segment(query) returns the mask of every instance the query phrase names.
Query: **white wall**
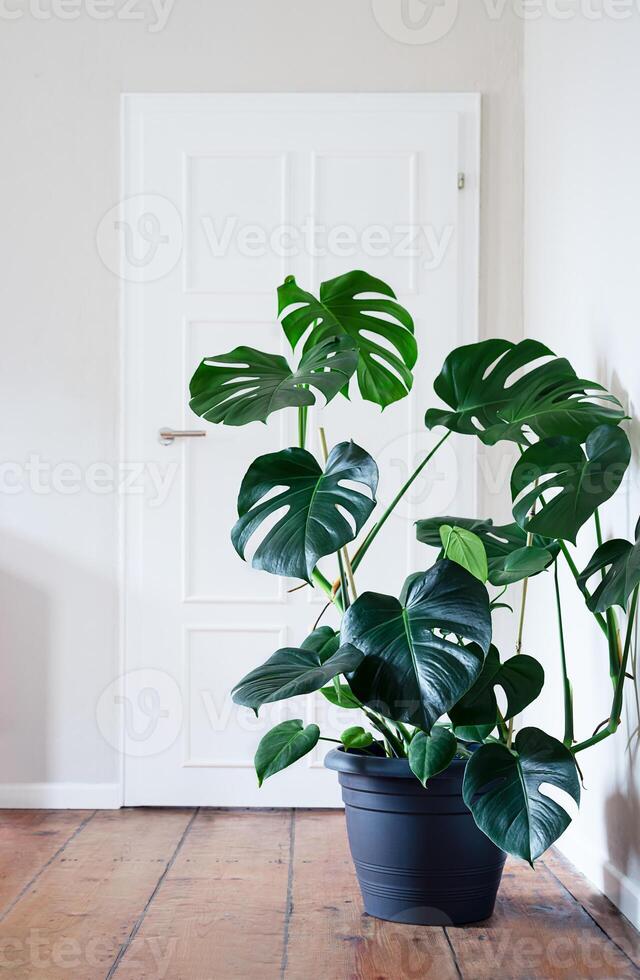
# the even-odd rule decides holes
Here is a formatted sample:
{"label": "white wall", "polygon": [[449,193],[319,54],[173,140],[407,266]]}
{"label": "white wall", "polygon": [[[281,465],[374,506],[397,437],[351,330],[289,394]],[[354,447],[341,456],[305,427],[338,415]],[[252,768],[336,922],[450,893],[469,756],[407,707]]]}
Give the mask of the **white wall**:
{"label": "white wall", "polygon": [[[571,359],[578,371],[607,385],[636,413],[640,404],[640,294],[638,290],[640,251],[640,130],[640,16],[635,12],[630,19],[589,21],[580,16],[564,22],[547,18],[527,25],[525,33],[525,226],[525,331]],[[586,779],[580,818],[562,839],[561,847],[637,924],[640,920],[640,771],[638,765],[638,712],[633,684],[628,682],[625,724],[616,736],[579,755]],[[563,589],[571,604],[567,621],[578,738],[586,738],[609,712],[610,698],[606,645],[567,577]],[[524,650],[543,659],[549,674],[559,679],[551,577],[533,583]],[[602,509],[605,535],[631,537],[640,511],[637,458],[639,425],[635,421],[630,430],[637,459],[623,494]],[[562,734],[560,686],[554,699],[547,693],[544,711],[533,713],[552,732]],[[580,568],[595,547],[593,530],[585,528],[579,541]]]}
{"label": "white wall", "polygon": [[[147,0],[134,4],[143,20],[46,18],[47,0],[30,8],[26,0],[0,3],[0,90],[3,145],[0,191],[3,340],[0,362],[3,427],[1,459],[22,467],[34,453],[48,466],[70,462],[84,475],[91,463],[118,461],[118,280],[101,265],[94,238],[101,216],[119,200],[119,95],[127,91],[481,91],[484,95],[481,278],[482,333],[518,335],[521,328],[522,154],[521,21],[507,14],[493,22],[475,1],[462,3],[456,25],[444,39],[427,45],[400,43],[384,32],[373,17],[370,0],[226,0],[176,0],[163,31],[148,30],[157,20]],[[0,803],[69,805],[118,803],[118,758],[98,731],[95,718],[96,701],[117,670],[118,602],[117,495],[61,492],[75,474],[57,471],[63,488],[52,492],[29,489],[2,496],[0,571]],[[4,482],[17,480],[20,472],[3,468]],[[73,2],[55,8],[73,18]],[[106,14],[124,7],[114,0]]]}

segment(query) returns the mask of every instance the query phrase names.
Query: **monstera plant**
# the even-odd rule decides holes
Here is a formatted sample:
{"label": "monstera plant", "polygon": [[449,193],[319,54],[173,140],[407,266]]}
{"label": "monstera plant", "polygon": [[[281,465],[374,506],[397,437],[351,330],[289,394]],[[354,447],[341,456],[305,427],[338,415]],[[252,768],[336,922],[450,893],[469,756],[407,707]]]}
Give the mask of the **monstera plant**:
{"label": "monstera plant", "polygon": [[[297,646],[279,649],[235,686],[233,700],[257,713],[272,702],[312,695],[353,713],[354,720],[339,739],[343,753],[357,758],[406,760],[416,780],[426,787],[456,759],[465,761],[463,795],[479,829],[500,848],[532,863],[567,827],[570,817],[548,785],[580,802],[579,754],[615,732],[619,724],[640,586],[640,541],[602,540],[598,510],[619,487],[631,457],[621,404],[597,383],[579,378],[570,363],[537,341],[488,340],[453,350],[434,382],[435,393],[445,405],[426,410],[425,427],[445,431],[382,513],[376,514],[377,464],[367,451],[349,439],[349,422],[344,422],[344,440],[328,448],[321,428],[318,455],[308,448],[308,408],[342,398],[348,420],[349,397],[357,395],[383,409],[410,394],[418,351],[413,321],[387,284],[359,270],[321,284],[317,298],[289,277],[278,290],[278,314],[292,352],[290,358],[242,346],[204,359],[192,378],[190,406],[196,414],[213,423],[243,427],[288,409],[297,413],[299,444],[260,456],[249,466],[240,487],[231,542],[240,557],[267,573],[287,577],[290,589],[318,589],[337,613],[340,627],[316,624]],[[415,529],[425,547],[422,565],[393,595],[357,591],[357,572],[383,526],[418,475],[450,436],[493,445],[503,440],[517,445],[520,454],[510,479],[514,521],[501,525],[479,515],[456,516],[424,515]],[[558,571],[566,562],[603,637],[613,689],[610,717],[592,736],[575,734]],[[518,725],[517,716],[541,694],[545,672],[536,658],[520,651],[528,581],[545,574],[554,576],[559,652],[565,711],[562,734]],[[254,762],[260,784],[309,753],[323,737],[318,726],[294,719],[277,724],[259,743]],[[512,656],[503,656],[492,642],[492,618],[510,608],[502,598],[507,589],[516,590]],[[571,551],[588,521],[594,524],[600,546],[582,572]],[[317,565],[321,558],[335,563],[335,573],[324,575]]]}

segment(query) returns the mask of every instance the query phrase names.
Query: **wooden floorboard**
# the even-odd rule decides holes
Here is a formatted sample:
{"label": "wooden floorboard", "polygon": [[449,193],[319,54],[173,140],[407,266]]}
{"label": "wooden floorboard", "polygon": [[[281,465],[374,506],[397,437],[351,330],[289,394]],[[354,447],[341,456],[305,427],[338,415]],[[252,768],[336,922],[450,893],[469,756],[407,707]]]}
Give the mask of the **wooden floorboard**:
{"label": "wooden floorboard", "polygon": [[5,810],[0,812],[0,923],[21,893],[68,842],[83,824],[93,817],[93,811],[51,810],[29,810],[25,811]]}
{"label": "wooden floorboard", "polygon": [[92,813],[65,811],[3,811],[0,817],[0,973],[14,980],[37,977],[47,980],[289,980],[430,980],[484,980],[536,980],[640,977],[639,936],[627,920],[559,855],[552,851],[532,870],[521,862],[508,861],[494,917],[486,923],[459,928],[424,928],[379,921],[364,914],[348,847],[342,811],[284,811],[154,810],[135,809]]}
{"label": "wooden floorboard", "polygon": [[168,873],[135,938],[114,975],[117,980],[221,980],[274,980],[281,975],[286,921],[291,833],[293,814],[287,811],[262,812],[202,810],[198,815],[172,868]]}
{"label": "wooden floorboard", "polygon": [[168,862],[171,858],[191,817],[190,811],[122,810],[99,812],[74,836],[27,890],[0,923],[0,962],[3,972],[14,980],[41,977],[51,980],[103,980],[135,925]]}

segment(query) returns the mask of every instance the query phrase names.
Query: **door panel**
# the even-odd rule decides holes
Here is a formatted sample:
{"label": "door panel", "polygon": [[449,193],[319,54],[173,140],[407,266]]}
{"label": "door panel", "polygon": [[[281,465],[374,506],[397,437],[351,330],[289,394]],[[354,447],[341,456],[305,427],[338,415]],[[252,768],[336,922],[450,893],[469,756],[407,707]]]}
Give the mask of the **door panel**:
{"label": "door panel", "polygon": [[[232,684],[281,646],[300,644],[322,609],[323,600],[308,588],[290,593],[295,584],[253,569],[238,558],[229,541],[240,480],[255,456],[297,443],[293,411],[241,428],[213,426],[195,417],[188,408],[188,380],[202,358],[243,344],[288,353],[276,316],[276,287],[291,273],[307,288],[357,267],[387,280],[414,316],[420,348],[413,396],[385,409],[339,397],[321,414],[330,444],[352,438],[374,455],[380,466],[379,511],[388,503],[437,436],[424,430],[423,413],[432,400],[431,385],[448,349],[476,338],[479,103],[477,96],[408,95],[174,96],[126,96],[124,104],[124,227],[145,240],[156,230],[154,261],[123,263],[124,391],[124,449],[127,460],[145,467],[145,493],[124,497],[125,614],[123,702],[125,802],[130,805],[340,806],[336,777],[322,768],[322,748],[258,790],[251,760],[260,735],[278,721],[291,717],[322,721],[323,733],[334,737],[354,719],[315,696],[266,707],[258,719],[229,700]],[[406,574],[433,559],[414,540],[412,522],[422,515],[475,507],[475,464],[472,447],[461,440],[412,488],[359,571],[360,588],[398,593]],[[206,436],[160,445],[158,429],[206,429]],[[309,448],[315,452],[319,412],[311,411]],[[319,565],[332,580],[337,573],[330,559]],[[458,172],[465,171],[465,190],[458,190]]]}

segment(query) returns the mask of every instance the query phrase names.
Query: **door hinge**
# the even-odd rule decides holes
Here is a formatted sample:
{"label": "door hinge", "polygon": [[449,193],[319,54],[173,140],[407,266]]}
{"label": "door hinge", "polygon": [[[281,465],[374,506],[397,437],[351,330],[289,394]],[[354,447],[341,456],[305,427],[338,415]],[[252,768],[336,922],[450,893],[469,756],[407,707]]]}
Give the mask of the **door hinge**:
{"label": "door hinge", "polygon": [[459,172],[457,178],[457,184],[458,190],[464,190],[466,181],[465,172]]}

